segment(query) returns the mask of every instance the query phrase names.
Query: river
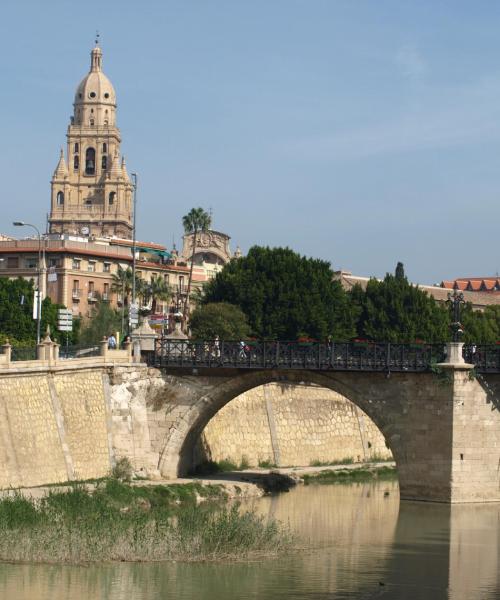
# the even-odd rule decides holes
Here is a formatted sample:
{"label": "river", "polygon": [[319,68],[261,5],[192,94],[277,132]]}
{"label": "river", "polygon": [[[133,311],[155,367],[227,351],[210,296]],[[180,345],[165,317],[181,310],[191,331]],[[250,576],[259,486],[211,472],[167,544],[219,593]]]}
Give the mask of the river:
{"label": "river", "polygon": [[491,600],[500,598],[499,552],[500,530],[500,504],[450,506],[399,501],[397,481],[364,484],[300,486],[289,493],[248,502],[262,515],[271,515],[288,524],[304,543],[304,550],[278,559],[236,563],[185,564],[181,563],[133,564],[125,563],[86,567],[0,564],[0,599],[5,600],[236,600],[326,599],[387,600]]}

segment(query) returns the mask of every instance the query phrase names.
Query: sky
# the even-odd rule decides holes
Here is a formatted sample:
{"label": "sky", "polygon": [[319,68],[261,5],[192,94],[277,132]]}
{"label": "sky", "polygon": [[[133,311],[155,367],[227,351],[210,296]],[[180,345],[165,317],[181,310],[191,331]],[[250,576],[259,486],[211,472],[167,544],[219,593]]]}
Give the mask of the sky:
{"label": "sky", "polygon": [[213,212],[213,228],[231,235],[232,250],[239,244],[244,253],[253,245],[288,246],[300,253],[329,261],[333,268],[368,276],[382,276],[402,260],[410,280],[426,284],[461,276],[490,276],[500,271],[498,232],[500,215],[500,2],[457,0],[191,0],[76,2],[58,0],[3,0],[0,28],[0,160],[3,167],[0,232],[19,236],[11,221],[24,220],[44,226],[50,199],[50,180],[63,147],[76,86],[87,73],[96,30],[100,32],[104,71],[115,86],[118,102],[118,119],[128,171],[138,173],[138,236],[142,240],[181,245],[182,216],[198,205]]}

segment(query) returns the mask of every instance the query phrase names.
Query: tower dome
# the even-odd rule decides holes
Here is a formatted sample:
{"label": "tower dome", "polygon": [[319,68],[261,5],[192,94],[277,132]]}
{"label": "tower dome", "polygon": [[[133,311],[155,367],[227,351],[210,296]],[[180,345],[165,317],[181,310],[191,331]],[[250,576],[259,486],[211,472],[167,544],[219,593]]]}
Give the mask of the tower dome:
{"label": "tower dome", "polygon": [[96,45],[91,52],[90,72],[82,79],[76,90],[74,104],[74,120],[76,124],[85,124],[90,126],[95,125],[108,126],[114,124],[114,118],[116,106],[116,94],[113,86],[108,78],[102,71],[102,51],[100,47]]}

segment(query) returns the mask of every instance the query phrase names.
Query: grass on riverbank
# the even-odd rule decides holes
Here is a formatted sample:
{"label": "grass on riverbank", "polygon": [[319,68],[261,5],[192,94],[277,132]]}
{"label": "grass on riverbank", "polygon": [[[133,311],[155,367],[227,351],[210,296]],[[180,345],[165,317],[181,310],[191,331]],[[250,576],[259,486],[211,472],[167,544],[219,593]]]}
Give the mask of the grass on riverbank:
{"label": "grass on riverbank", "polygon": [[106,480],[92,494],[82,486],[75,486],[69,491],[55,491],[40,500],[33,500],[17,495],[0,499],[0,560],[7,561],[60,563],[86,563],[106,561],[212,560],[245,558],[260,555],[275,555],[289,547],[291,536],[274,521],[266,522],[251,512],[241,512],[235,504],[230,508],[209,502],[197,505],[197,496],[221,500],[225,494],[219,486],[202,486],[196,482],[186,485],[131,486],[114,480]]}
{"label": "grass on riverbank", "polygon": [[397,479],[397,468],[384,466],[377,468],[361,468],[349,469],[327,470],[321,471],[317,473],[307,474],[302,476],[305,485],[314,484],[340,484],[360,482],[361,483],[376,480],[390,480]]}

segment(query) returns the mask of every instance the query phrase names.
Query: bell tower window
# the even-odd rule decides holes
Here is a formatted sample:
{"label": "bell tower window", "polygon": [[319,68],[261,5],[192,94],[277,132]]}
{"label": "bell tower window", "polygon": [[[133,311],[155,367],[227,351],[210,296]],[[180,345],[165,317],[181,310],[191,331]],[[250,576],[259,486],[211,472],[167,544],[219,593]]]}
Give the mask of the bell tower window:
{"label": "bell tower window", "polygon": [[64,193],[61,191],[60,190],[57,194],[56,201],[58,206],[63,206],[64,204]]}
{"label": "bell tower window", "polygon": [[94,175],[95,173],[95,149],[93,148],[88,148],[86,151],[85,170],[85,174],[88,175]]}
{"label": "bell tower window", "polygon": [[110,192],[109,197],[109,204],[110,206],[114,204],[115,199],[116,195],[116,192],[112,191],[114,192]]}
{"label": "bell tower window", "polygon": [[104,143],[102,145],[102,153],[105,154],[107,153],[107,145],[108,144]]}
{"label": "bell tower window", "polygon": [[76,154],[74,157],[74,166],[73,164],[74,170],[78,170],[79,168],[79,155]]}
{"label": "bell tower window", "polygon": [[102,168],[104,171],[107,167],[107,157],[108,156],[104,155],[102,157]]}
{"label": "bell tower window", "polygon": [[74,145],[74,153],[78,153],[79,151],[79,145],[80,144],[76,143]]}

